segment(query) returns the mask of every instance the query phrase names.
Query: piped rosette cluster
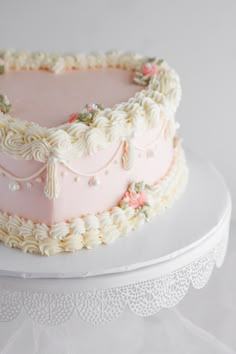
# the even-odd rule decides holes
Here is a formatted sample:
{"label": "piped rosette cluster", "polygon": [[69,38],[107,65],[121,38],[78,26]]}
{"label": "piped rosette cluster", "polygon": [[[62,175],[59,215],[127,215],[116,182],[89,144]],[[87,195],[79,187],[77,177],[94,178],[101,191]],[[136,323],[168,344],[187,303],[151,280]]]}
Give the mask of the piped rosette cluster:
{"label": "piped rosette cluster", "polygon": [[99,104],[92,103],[90,104],[86,104],[84,108],[83,108],[81,112],[73,113],[69,115],[68,120],[69,123],[78,122],[83,123],[87,125],[90,125],[93,121],[94,117],[101,111],[105,109],[104,108],[102,104],[98,103]]}
{"label": "piped rosette cluster", "polygon": [[129,207],[133,208],[136,212],[137,214],[142,213],[145,217],[147,220],[148,216],[148,210],[150,206],[147,200],[147,192],[146,194],[147,189],[151,188],[142,181],[140,182],[132,182],[129,186],[122,199],[120,202],[120,206],[123,210]]}
{"label": "piped rosette cluster", "polygon": [[163,61],[162,59],[152,58],[146,58],[136,69],[134,72],[134,82],[140,85],[146,86],[154,75],[158,74],[161,68],[161,63],[162,65]]}

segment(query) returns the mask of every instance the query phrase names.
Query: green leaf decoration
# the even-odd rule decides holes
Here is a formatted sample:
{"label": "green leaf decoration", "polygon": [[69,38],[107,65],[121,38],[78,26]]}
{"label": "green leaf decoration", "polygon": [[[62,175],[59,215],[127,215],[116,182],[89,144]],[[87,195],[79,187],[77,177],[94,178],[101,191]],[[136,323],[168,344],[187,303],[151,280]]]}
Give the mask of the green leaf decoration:
{"label": "green leaf decoration", "polygon": [[7,96],[5,95],[0,95],[0,111],[3,113],[7,113],[9,112],[11,108],[11,104]]}
{"label": "green leaf decoration", "polygon": [[93,124],[92,123],[94,118],[100,111],[104,110],[104,108],[102,104],[92,104],[92,108],[87,104],[83,110],[76,115],[75,121],[83,123],[87,125]]}

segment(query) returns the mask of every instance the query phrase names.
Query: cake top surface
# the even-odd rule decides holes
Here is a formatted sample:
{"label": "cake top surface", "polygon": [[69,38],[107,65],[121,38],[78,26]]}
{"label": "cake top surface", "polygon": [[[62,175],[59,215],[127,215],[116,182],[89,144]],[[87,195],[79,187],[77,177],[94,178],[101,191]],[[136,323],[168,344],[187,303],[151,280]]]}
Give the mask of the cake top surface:
{"label": "cake top surface", "polygon": [[[181,97],[181,91],[178,74],[170,68],[166,62],[158,58],[144,57],[136,53],[125,53],[114,51],[105,53],[77,54],[66,54],[62,55],[37,52],[33,53],[7,50],[0,53],[0,149],[18,159],[33,160],[44,162],[53,156],[71,160],[87,154],[93,154],[116,141],[129,140],[138,135],[142,135],[146,130],[155,126],[162,119],[170,119],[175,113]],[[92,99],[101,101],[96,101],[91,103]]]}
{"label": "cake top surface", "polygon": [[144,87],[138,86],[133,80],[133,76],[131,72],[117,68],[94,68],[92,69],[86,69],[66,71],[57,75],[47,70],[28,70],[10,71],[0,76],[0,91],[6,95],[11,103],[11,115],[20,119],[37,123],[44,127],[53,127],[64,124],[72,112],[81,112],[86,103],[97,102],[101,103],[104,107],[111,108],[116,104],[126,101]]}

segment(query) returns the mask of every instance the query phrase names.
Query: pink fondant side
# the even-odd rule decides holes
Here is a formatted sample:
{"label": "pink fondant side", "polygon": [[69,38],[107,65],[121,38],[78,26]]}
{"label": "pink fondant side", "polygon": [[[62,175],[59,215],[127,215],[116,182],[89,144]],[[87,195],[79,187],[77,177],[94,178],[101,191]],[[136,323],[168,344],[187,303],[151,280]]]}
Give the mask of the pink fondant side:
{"label": "pink fondant side", "polygon": [[[60,165],[58,171],[58,177],[61,188],[59,198],[52,200],[47,199],[43,192],[45,179],[45,172],[41,176],[41,180],[33,180],[29,189],[25,182],[19,183],[21,187],[18,191],[13,192],[9,190],[8,186],[11,181],[7,176],[0,176],[0,187],[1,191],[0,206],[0,210],[42,223],[51,224],[87,214],[101,212],[109,209],[118,204],[130,182],[142,180],[149,184],[156,183],[161,177],[165,175],[171,164],[173,156],[173,143],[172,139],[166,139],[162,133],[154,150],[153,140],[159,134],[161,127],[156,129],[152,129],[142,137],[136,138],[134,142],[135,146],[135,163],[131,170],[125,170],[122,166],[122,146],[119,150],[119,144],[113,144],[106,149],[92,156],[85,156],[78,160],[68,163],[72,168],[87,174],[91,174],[91,176],[81,176],[78,181],[75,174],[69,170],[64,165]],[[0,164],[17,176],[26,176],[40,168],[42,165],[34,161],[17,161],[1,153],[0,158]],[[93,171],[103,168],[102,172],[98,176],[101,184],[93,186],[89,182],[93,175]],[[150,148],[146,147],[150,142]]]}

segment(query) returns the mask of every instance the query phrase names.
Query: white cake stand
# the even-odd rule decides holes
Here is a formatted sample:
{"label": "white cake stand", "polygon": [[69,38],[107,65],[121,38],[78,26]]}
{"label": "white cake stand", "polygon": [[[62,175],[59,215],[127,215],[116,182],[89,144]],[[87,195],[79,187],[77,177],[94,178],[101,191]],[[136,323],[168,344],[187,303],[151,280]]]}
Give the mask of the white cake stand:
{"label": "white cake stand", "polygon": [[[187,156],[190,173],[186,191],[179,201],[162,216],[156,218],[149,224],[108,246],[102,246],[90,251],[85,250],[72,254],[64,254],[47,258],[23,253],[0,245],[0,342],[5,350],[7,344],[10,350],[3,353],[15,353],[11,350],[16,344],[20,354],[20,347],[13,334],[17,329],[19,338],[30,332],[34,339],[28,353],[47,353],[55,349],[52,343],[59,343],[62,338],[61,332],[66,331],[67,336],[58,348],[57,353],[85,353],[91,353],[100,346],[101,352],[122,350],[120,343],[127,345],[127,337],[132,342],[132,334],[136,339],[139,332],[125,332],[116,349],[112,346],[127,325],[133,321],[133,313],[141,317],[130,327],[134,328],[144,317],[156,314],[162,308],[174,307],[186,294],[191,285],[196,288],[201,288],[207,283],[215,265],[220,267],[226,254],[231,208],[230,196],[223,180],[213,166],[188,152]],[[68,339],[70,349],[59,352]],[[135,347],[128,353],[135,353],[139,349]],[[49,347],[40,350],[42,344]],[[21,352],[27,353],[24,345]],[[142,333],[146,332],[142,322]],[[45,334],[51,333],[47,341]],[[92,342],[87,340],[93,338]]]}

